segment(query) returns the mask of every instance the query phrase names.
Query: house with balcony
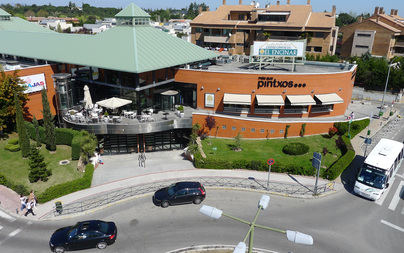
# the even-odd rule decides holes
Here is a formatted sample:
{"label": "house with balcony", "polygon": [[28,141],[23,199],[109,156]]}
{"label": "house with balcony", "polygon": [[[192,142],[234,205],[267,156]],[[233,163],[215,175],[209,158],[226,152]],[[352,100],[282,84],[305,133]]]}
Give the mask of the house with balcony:
{"label": "house with balcony", "polygon": [[313,12],[310,0],[308,0],[306,5],[292,5],[290,0],[289,0],[282,6],[278,0],[274,5],[267,4],[264,8],[260,8],[259,4],[253,2],[251,5],[243,5],[241,0],[238,5],[226,5],[226,0],[223,0],[223,4],[214,11],[205,11],[200,13],[191,23],[191,42],[206,48],[226,50],[233,54],[250,54],[250,46],[256,41],[274,41],[307,39],[306,53],[329,55],[335,54],[335,49],[337,40],[338,28],[335,24],[336,12],[336,8],[334,5],[331,12]]}
{"label": "house with balcony", "polygon": [[360,17],[357,22],[341,28],[340,31],[342,38],[340,42],[341,46],[341,56],[345,57],[356,56],[360,56],[365,53],[369,52],[371,55],[385,57],[389,59],[393,58],[395,56],[404,56],[404,18],[400,17],[397,9],[392,9],[390,15],[386,14],[383,7],[375,7],[375,10],[372,16],[366,19]]}

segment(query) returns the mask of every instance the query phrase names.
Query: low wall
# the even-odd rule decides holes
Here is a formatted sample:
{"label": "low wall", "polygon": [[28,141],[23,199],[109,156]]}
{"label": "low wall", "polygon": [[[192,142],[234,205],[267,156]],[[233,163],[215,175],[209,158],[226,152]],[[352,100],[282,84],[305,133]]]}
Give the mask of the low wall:
{"label": "low wall", "polygon": [[[383,97],[383,91],[370,91],[360,87],[354,87],[353,90],[352,95],[352,99],[355,100],[365,100],[378,101],[382,101]],[[400,102],[401,99],[402,101],[402,94],[400,93],[396,93],[386,92],[385,97],[384,99],[386,104],[390,104],[394,101],[395,102]]]}

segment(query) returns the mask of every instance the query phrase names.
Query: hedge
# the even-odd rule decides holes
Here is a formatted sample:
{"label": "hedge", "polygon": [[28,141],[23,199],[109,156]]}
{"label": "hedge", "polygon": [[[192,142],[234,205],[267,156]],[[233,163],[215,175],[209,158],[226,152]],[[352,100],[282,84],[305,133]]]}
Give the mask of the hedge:
{"label": "hedge", "polygon": [[[352,121],[350,129],[350,134],[352,139],[354,137],[369,125],[370,120],[368,119],[362,119],[364,120]],[[349,122],[337,122],[333,124],[338,130],[338,134],[341,135],[347,135],[348,134]]]}
{"label": "hedge", "polygon": [[20,146],[18,144],[16,145],[8,143],[8,145],[7,143],[4,147],[4,149],[9,151],[12,152],[16,152],[20,150]]}
{"label": "hedge", "polygon": [[28,189],[23,185],[19,184],[14,184],[8,180],[6,179],[4,175],[0,174],[0,185],[4,185],[4,186],[13,190],[19,194],[24,195],[28,195],[29,193]]}
{"label": "hedge", "polygon": [[301,155],[306,154],[309,150],[309,146],[303,143],[298,142],[294,142],[286,145],[282,148],[283,153],[290,155]]}
{"label": "hedge", "polygon": [[[73,160],[78,160],[80,157],[81,132],[76,130],[65,128],[57,128],[55,129],[56,141],[56,145],[67,145],[72,147],[71,152],[72,161]],[[35,128],[33,124],[29,122],[26,122],[27,128],[31,139],[35,139]],[[44,128],[40,126],[39,128],[40,140],[43,143],[45,143],[45,132]]]}
{"label": "hedge", "polygon": [[17,138],[12,138],[14,139],[9,139],[8,142],[8,144],[15,145],[17,145],[19,141],[19,139]]}
{"label": "hedge", "polygon": [[37,197],[39,203],[44,203],[59,197],[78,191],[89,188],[91,185],[94,170],[94,166],[90,163],[86,165],[85,172],[82,178],[81,178],[68,182],[52,186],[47,189]]}
{"label": "hedge", "polygon": [[342,156],[330,167],[324,172],[323,177],[327,178],[329,180],[335,180],[351,163],[355,157],[355,152],[351,144],[349,139],[345,136],[341,136],[339,142],[343,143],[344,147],[341,147],[341,151],[344,152]]}

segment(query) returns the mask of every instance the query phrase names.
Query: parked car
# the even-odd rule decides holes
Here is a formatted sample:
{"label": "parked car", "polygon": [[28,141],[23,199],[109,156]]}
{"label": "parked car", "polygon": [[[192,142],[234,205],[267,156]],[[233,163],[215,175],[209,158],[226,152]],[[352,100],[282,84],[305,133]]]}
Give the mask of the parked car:
{"label": "parked car", "polygon": [[52,234],[49,244],[51,251],[58,253],[62,253],[66,250],[76,250],[92,248],[96,247],[100,249],[103,249],[115,242],[117,235],[117,228],[114,222],[107,222],[99,220],[92,220],[88,221],[79,222],[73,226],[64,227],[57,230]]}
{"label": "parked car", "polygon": [[170,205],[176,205],[190,203],[199,204],[205,199],[206,195],[206,191],[202,184],[198,182],[178,182],[167,187],[163,188],[155,192],[153,196],[153,203],[164,208],[168,207]]}

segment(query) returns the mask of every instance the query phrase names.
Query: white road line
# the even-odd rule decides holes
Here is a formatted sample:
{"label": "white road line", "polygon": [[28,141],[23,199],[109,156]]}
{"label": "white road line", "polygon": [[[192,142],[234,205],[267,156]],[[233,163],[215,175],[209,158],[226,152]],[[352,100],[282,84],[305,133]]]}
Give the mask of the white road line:
{"label": "white road line", "polygon": [[401,178],[404,179],[404,175],[396,174],[396,176]]}
{"label": "white road line", "polygon": [[4,227],[0,225],[0,230]]}
{"label": "white road line", "polygon": [[8,236],[10,237],[14,237],[16,235],[23,230],[19,228],[10,233],[9,234]]}
{"label": "white road line", "polygon": [[0,211],[0,217],[3,218],[4,218],[10,221],[11,222],[15,221],[16,219],[6,213],[1,210]]}
{"label": "white road line", "polygon": [[390,188],[389,186],[386,191],[383,194],[380,199],[375,202],[377,204],[381,206],[383,203],[390,190],[391,189],[393,184],[394,184],[395,178],[395,176],[390,184]]}
{"label": "white road line", "polygon": [[392,199],[390,204],[388,208],[389,209],[393,211],[395,210],[398,204],[400,199],[400,195],[402,188],[404,185],[404,181],[401,181],[395,193],[394,194],[393,199]]}
{"label": "white road line", "polygon": [[404,232],[404,228],[402,228],[396,225],[391,223],[384,220],[381,220],[381,223],[386,224],[384,225],[390,226],[390,227],[402,232]]}

